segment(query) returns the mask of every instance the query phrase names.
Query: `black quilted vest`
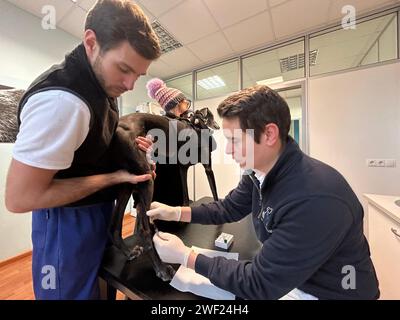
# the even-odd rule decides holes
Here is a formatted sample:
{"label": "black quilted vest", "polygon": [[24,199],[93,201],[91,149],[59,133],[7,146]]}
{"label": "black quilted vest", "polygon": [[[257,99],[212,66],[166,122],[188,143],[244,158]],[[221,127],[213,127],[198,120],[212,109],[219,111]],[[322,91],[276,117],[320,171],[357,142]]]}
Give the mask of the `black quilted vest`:
{"label": "black quilted vest", "polygon": [[[66,55],[65,59],[61,64],[53,66],[37,78],[28,89],[22,98],[19,106],[18,115],[18,121],[20,126],[20,115],[23,108],[29,97],[36,93],[49,90],[62,90],[70,92],[85,102],[89,109],[91,114],[90,127],[88,134],[82,145],[75,151],[74,158],[71,166],[67,169],[58,171],[54,178],[59,179],[63,179],[87,176],[104,173],[108,173],[113,171],[113,167],[111,162],[112,158],[109,149],[110,144],[118,123],[119,114],[115,99],[108,97],[95,76],[87,57],[83,44],[81,44],[70,53]],[[68,206],[80,206],[111,201],[115,200],[115,188],[108,188],[102,190]]]}

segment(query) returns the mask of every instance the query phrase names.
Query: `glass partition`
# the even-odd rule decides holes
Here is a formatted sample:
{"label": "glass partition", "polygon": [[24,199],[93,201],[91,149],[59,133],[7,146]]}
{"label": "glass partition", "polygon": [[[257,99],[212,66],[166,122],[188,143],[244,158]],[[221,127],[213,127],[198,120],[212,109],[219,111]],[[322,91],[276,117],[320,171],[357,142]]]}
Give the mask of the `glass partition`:
{"label": "glass partition", "polygon": [[172,79],[165,82],[168,88],[169,87],[178,89],[183,92],[186,97],[191,100],[193,100],[193,88],[192,84],[193,82],[192,78],[193,78],[191,73],[189,74]]}
{"label": "glass partition", "polygon": [[244,58],[242,63],[243,67],[243,86],[244,88],[258,84],[264,84],[270,86],[274,84],[301,78],[305,77],[305,69],[304,40],[298,42],[260,53]]}
{"label": "glass partition", "polygon": [[311,76],[336,71],[348,69],[398,58],[397,43],[398,39],[397,14],[395,13],[357,24],[355,29],[346,30],[342,29],[315,36],[310,38],[310,50],[318,52],[315,64],[310,66]]}

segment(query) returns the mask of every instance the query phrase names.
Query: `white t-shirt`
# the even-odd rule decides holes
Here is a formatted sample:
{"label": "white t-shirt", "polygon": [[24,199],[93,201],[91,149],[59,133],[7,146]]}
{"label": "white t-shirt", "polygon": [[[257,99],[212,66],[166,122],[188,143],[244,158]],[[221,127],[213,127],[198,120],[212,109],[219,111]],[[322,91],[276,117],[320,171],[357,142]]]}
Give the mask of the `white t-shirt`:
{"label": "white t-shirt", "polygon": [[86,103],[76,96],[71,93],[60,90],[50,90],[37,93],[30,97],[24,106],[20,115],[21,125],[13,151],[13,158],[25,164],[42,169],[59,170],[65,169],[70,167],[74,156],[74,152],[79,148],[86,138],[89,131],[90,119],[90,111]]}

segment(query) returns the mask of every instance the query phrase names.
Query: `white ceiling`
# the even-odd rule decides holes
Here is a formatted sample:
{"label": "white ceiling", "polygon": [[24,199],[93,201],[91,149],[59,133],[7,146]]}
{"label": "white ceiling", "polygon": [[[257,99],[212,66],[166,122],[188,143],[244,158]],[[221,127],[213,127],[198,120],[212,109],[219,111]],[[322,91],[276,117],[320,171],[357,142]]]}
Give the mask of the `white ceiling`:
{"label": "white ceiling", "polygon": [[[177,39],[182,43],[183,47],[165,54],[150,67],[149,73],[154,76],[166,78],[215,62],[258,48],[266,46],[270,43],[278,41],[339,21],[342,17],[342,7],[346,5],[354,5],[358,15],[377,9],[396,4],[400,4],[400,0],[225,0],[137,0],[136,2],[144,11],[151,21],[157,20]],[[77,0],[75,4],[70,0],[6,0],[37,16],[42,18],[41,9],[44,5],[54,5],[57,13],[57,26],[81,39],[83,32],[84,22],[86,13],[97,0]]]}

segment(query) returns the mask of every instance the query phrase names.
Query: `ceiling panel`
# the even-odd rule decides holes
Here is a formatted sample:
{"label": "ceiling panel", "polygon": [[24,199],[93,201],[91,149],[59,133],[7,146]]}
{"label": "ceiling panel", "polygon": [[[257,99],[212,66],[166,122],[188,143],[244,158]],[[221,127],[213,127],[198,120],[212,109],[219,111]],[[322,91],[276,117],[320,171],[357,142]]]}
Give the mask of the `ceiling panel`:
{"label": "ceiling panel", "polygon": [[185,0],[137,0],[139,1],[135,1],[140,5],[143,5],[154,17],[158,17],[176,6],[180,3],[184,1]]}
{"label": "ceiling panel", "polygon": [[270,7],[272,7],[282,4],[286,2],[288,2],[291,0],[268,0]]}
{"label": "ceiling panel", "polygon": [[78,2],[78,6],[79,6],[84,9],[84,10],[89,11],[96,2],[98,0],[81,0],[79,1]]}
{"label": "ceiling panel", "polygon": [[198,57],[203,61],[201,62],[207,62],[212,61],[216,59],[216,57],[220,58],[234,54],[234,52],[230,46],[224,35],[220,32],[211,35],[204,38],[193,43],[188,45],[188,48]]}
{"label": "ceiling panel", "polygon": [[142,10],[147,17],[150,22],[152,22],[157,19],[156,18],[154,14],[150,12],[147,8],[138,1],[134,1]]}
{"label": "ceiling panel", "polygon": [[14,4],[19,7],[39,17],[43,17],[42,10],[43,7],[49,5],[56,7],[56,19],[57,21],[61,20],[64,16],[70,9],[76,5],[70,0],[36,0],[32,1],[22,0],[8,0],[9,2]]}
{"label": "ceiling panel", "polygon": [[214,17],[221,28],[224,28],[246,19],[250,17],[258,14],[267,9],[267,4],[266,0],[221,0],[216,1],[214,0],[204,0],[204,1],[212,13],[213,17]]}
{"label": "ceiling panel", "polygon": [[274,40],[272,25],[269,12],[265,12],[261,14],[246,20],[238,24],[232,26],[223,30],[223,31],[232,47],[236,52],[239,52],[251,49],[269,42]]}
{"label": "ceiling panel", "polygon": [[171,66],[179,73],[192,70],[194,67],[198,67],[202,64],[201,60],[194,55],[190,50],[185,47],[180,48],[162,55],[161,60],[170,66]]}
{"label": "ceiling panel", "polygon": [[207,35],[214,33],[220,29],[217,24],[202,1],[203,0],[186,0],[186,1],[174,8],[174,10],[167,13],[159,18],[159,20],[165,28],[184,44],[191,43]]}
{"label": "ceiling panel", "polygon": [[278,39],[281,38],[285,38],[322,25],[326,22],[330,5],[330,0],[298,0],[285,3],[277,7],[271,9],[274,28],[275,33]]}
{"label": "ceiling panel", "polygon": [[84,27],[85,21],[87,13],[85,10],[80,7],[77,7],[65,15],[63,19],[58,23],[58,26],[64,30],[67,30],[79,39],[83,39]]}

